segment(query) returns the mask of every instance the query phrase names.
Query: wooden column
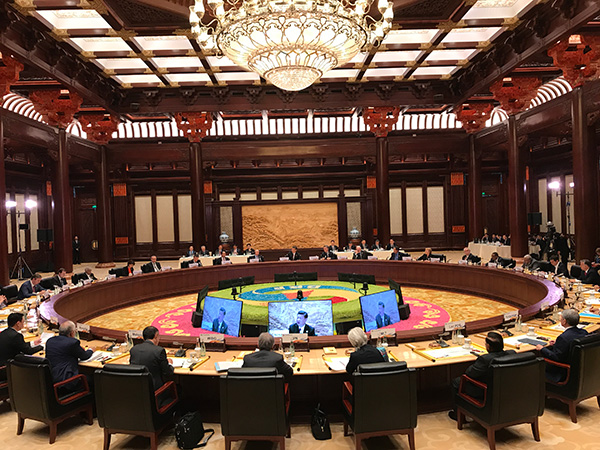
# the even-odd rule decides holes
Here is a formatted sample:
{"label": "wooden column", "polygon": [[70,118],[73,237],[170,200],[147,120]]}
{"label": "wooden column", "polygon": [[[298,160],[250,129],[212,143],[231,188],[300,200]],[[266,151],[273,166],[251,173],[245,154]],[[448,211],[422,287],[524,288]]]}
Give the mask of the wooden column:
{"label": "wooden column", "polygon": [[96,166],[95,176],[96,190],[96,205],[99,245],[98,257],[99,261],[96,267],[114,267],[114,241],[112,225],[112,216],[110,196],[109,171],[107,157],[107,149],[105,145],[99,146],[99,162]]}
{"label": "wooden column", "polygon": [[204,197],[204,184],[203,169],[202,150],[200,142],[190,142],[190,166],[191,188],[192,215],[193,231],[193,241],[194,249],[199,250],[201,246],[206,244],[205,210]]}
{"label": "wooden column", "polygon": [[527,211],[526,207],[525,190],[525,156],[519,144],[519,137],[517,133],[515,116],[510,116],[508,122],[508,168],[509,220],[511,239],[511,252],[514,257],[521,257],[528,253]]}
{"label": "wooden column", "polygon": [[0,111],[0,220],[0,280],[1,286],[5,286],[10,283],[9,274],[10,269],[8,261],[8,239],[7,232],[8,232],[6,216],[7,212],[5,203],[6,199],[6,186],[5,163],[4,127],[2,117]]}
{"label": "wooden column", "polygon": [[481,154],[477,151],[475,143],[475,137],[472,133],[469,137],[469,183],[468,187],[469,193],[469,239],[472,240],[483,235],[482,212],[482,171]]}
{"label": "wooden column", "polygon": [[54,237],[55,269],[63,268],[68,272],[72,272],[73,268],[72,241],[72,220],[71,213],[72,193],[69,181],[69,165],[67,149],[67,136],[65,128],[58,128],[58,145],[57,158],[55,164],[53,188],[54,212],[53,220],[54,224]]}
{"label": "wooden column", "polygon": [[586,112],[583,88],[579,87],[572,92],[572,125],[573,129],[572,140],[574,195],[574,213],[576,252],[576,260],[578,261],[583,258],[592,258],[599,242],[598,211],[598,168],[599,164],[596,147],[594,120],[589,120]]}
{"label": "wooden column", "polygon": [[[381,243],[387,243],[390,238],[390,216],[389,193],[389,146],[387,137],[376,137],[376,193],[377,215],[377,236]],[[364,238],[365,236],[365,230],[362,230]]]}

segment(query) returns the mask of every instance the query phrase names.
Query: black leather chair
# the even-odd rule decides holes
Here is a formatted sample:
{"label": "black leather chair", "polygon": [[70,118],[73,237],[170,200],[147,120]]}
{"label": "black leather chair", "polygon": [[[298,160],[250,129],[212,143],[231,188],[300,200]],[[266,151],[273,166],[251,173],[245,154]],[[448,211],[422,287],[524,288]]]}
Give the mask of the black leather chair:
{"label": "black leather chair", "polygon": [[580,266],[578,265],[572,265],[570,271],[570,277],[573,278],[578,279],[581,277],[582,271]]}
{"label": "black leather chair", "polygon": [[15,285],[8,285],[3,287],[2,286],[1,292],[7,299],[8,300],[8,304],[11,304],[17,301],[18,297],[18,287]]}
{"label": "black leather chair", "polygon": [[348,435],[348,426],[353,429],[355,437],[355,449],[360,450],[362,445],[362,440],[372,437],[396,434],[404,434],[408,435],[410,449],[415,450],[414,428],[417,424],[417,383],[415,369],[409,369],[404,361],[390,363],[359,364],[357,371],[352,375],[352,383],[344,382],[343,390],[344,437]]}
{"label": "black leather chair", "polygon": [[436,259],[436,258],[440,260],[440,262],[446,262],[446,255],[442,254],[433,254],[433,252],[430,256],[430,260],[432,258]]}
{"label": "black leather chair", "polygon": [[[458,429],[461,431],[467,415],[487,429],[488,444],[491,450],[495,450],[495,431],[510,426],[523,423],[530,423],[535,440],[540,442],[539,427],[539,416],[543,415],[545,394],[545,374],[543,358],[538,358],[531,352],[516,354],[512,354],[495,359],[490,366],[491,373],[487,384],[474,380],[463,374],[461,378],[458,395],[456,399]],[[468,382],[483,390],[483,399],[477,399],[467,394],[465,389]]]}
{"label": "black leather chair", "polygon": [[570,417],[573,423],[577,423],[576,405],[584,400],[596,396],[600,407],[600,335],[593,334],[573,341],[571,345],[570,364],[565,364],[546,359],[546,363],[563,369],[565,373],[565,379],[557,383],[546,380],[546,396],[552,398],[556,398],[568,405]]}
{"label": "black leather chair", "polygon": [[116,275],[117,279],[119,277],[123,277],[130,276],[126,267],[122,267],[124,268],[117,268],[109,269],[109,272],[107,272],[111,275]]}
{"label": "black leather chair", "polygon": [[[58,424],[68,418],[82,413],[86,415],[88,425],[93,424],[92,403],[93,399],[85,376],[80,374],[58,383],[54,383],[51,375],[49,362],[45,358],[23,355],[17,355],[13,360],[9,360],[7,365],[8,387],[12,409],[17,413],[18,417],[17,435],[22,435],[25,419],[33,419],[47,424],[50,428],[49,443],[54,444],[56,437]],[[81,386],[78,391],[62,396],[61,387],[78,380]]]}
{"label": "black leather chair", "polygon": [[151,450],[156,450],[158,437],[161,432],[173,422],[174,407],[178,401],[176,386],[171,380],[154,392],[152,377],[145,366],[133,365],[107,364],[102,369],[94,371],[94,379],[96,403],[99,426],[104,429],[104,450],[109,449],[112,434],[128,434],[149,437]]}
{"label": "black leather chair", "polygon": [[58,285],[53,277],[46,277],[48,278],[43,278],[40,282],[40,287],[41,285],[43,289],[53,289]]}
{"label": "black leather chair", "polygon": [[143,265],[142,265],[140,269],[141,269],[142,273],[153,273],[154,271],[151,263],[147,263]]}
{"label": "black leather chair", "polygon": [[277,373],[276,368],[241,368],[239,369],[230,369],[227,375],[221,376],[220,385],[220,402],[222,434],[225,438],[225,449],[230,450],[232,441],[247,440],[261,440],[279,442],[279,450],[285,450],[285,436],[290,437],[290,428],[288,419],[289,403],[289,395],[288,386],[284,381],[283,375]]}
{"label": "black leather chair", "polygon": [[0,366],[0,402],[2,402],[8,399],[9,397],[8,391],[7,370],[6,366]]}
{"label": "black leather chair", "polygon": [[71,279],[71,283],[76,285],[80,280],[86,278],[86,276],[85,272],[81,272],[83,273],[77,273],[72,275]]}

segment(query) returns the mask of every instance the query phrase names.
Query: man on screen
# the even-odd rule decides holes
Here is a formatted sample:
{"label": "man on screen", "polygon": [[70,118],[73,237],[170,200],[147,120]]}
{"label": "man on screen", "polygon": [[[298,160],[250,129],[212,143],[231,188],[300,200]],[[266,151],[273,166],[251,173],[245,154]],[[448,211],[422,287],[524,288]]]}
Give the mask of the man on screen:
{"label": "man on screen", "polygon": [[213,320],[212,331],[224,334],[227,334],[228,326],[224,320],[225,314],[226,316],[226,311],[222,306],[219,310],[218,316],[217,318]]}
{"label": "man on screen", "polygon": [[378,313],[376,317],[376,320],[377,328],[380,328],[391,324],[391,319],[389,315],[385,314],[385,306],[383,302],[379,302],[378,305]]}
{"label": "man on screen", "polygon": [[306,333],[310,336],[316,336],[315,332],[315,328],[307,324],[308,313],[302,310],[298,312],[296,322],[289,326],[289,333]]}

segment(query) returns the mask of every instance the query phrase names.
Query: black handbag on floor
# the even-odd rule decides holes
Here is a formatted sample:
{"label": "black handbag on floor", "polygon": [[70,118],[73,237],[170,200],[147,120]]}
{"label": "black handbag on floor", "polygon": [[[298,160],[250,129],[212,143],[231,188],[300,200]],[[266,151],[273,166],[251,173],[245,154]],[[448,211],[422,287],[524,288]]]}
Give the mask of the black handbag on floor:
{"label": "black handbag on floor", "polygon": [[312,415],[311,422],[311,430],[314,438],[318,440],[326,440],[331,439],[332,435],[331,436],[330,424],[328,419],[326,415],[320,408],[320,403],[315,409]]}
{"label": "black handbag on floor", "polygon": [[[214,433],[214,429],[206,429],[205,431],[199,412],[192,412],[184,415],[175,425],[175,435],[178,447],[183,450],[193,449],[205,446]],[[206,433],[211,433],[205,438],[204,439]]]}

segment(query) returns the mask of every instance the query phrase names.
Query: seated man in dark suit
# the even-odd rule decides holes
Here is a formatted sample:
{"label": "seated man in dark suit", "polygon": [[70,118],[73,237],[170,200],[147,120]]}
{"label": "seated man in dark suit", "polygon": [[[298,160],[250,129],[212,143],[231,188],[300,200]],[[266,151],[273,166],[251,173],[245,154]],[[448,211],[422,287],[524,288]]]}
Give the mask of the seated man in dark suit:
{"label": "seated man in dark suit", "polygon": [[372,255],[370,253],[363,250],[361,246],[356,246],[356,248],[353,254],[352,260],[353,259],[368,259],[368,256]]}
{"label": "seated man in dark suit", "polygon": [[600,285],[600,276],[597,269],[592,267],[590,261],[587,259],[583,259],[580,261],[581,273],[580,279],[583,284]]}
{"label": "seated man in dark suit", "polygon": [[348,332],[348,338],[351,344],[354,348],[354,352],[350,354],[349,360],[345,370],[350,374],[352,374],[360,364],[376,363],[381,362],[387,362],[388,360],[387,354],[383,354],[380,350],[368,344],[368,338],[365,332],[360,327],[355,327]]}
{"label": "seated man in dark suit", "polygon": [[[473,364],[466,369],[465,374],[470,378],[487,384],[489,382],[488,378],[490,374],[490,366],[494,359],[514,353],[514,350],[504,351],[503,346],[503,338],[500,333],[492,331],[488,333],[485,340],[487,353],[479,356]],[[482,399],[484,391],[468,382],[465,388],[467,394],[476,399]],[[453,398],[455,399],[458,394],[460,383],[460,377],[456,377],[452,382]],[[457,420],[456,408],[453,408],[448,414],[451,419]]]}
{"label": "seated man in dark suit", "polygon": [[261,254],[260,256],[260,251],[261,250],[257,249],[252,252],[254,253],[253,255],[248,257],[246,261],[251,262],[251,260],[255,260],[257,262],[264,262],[264,258]]}
{"label": "seated man in dark suit", "polygon": [[231,251],[231,255],[241,255],[242,253],[238,247],[238,246],[234,244]]}
{"label": "seated man in dark suit", "polygon": [[202,245],[199,252],[198,251],[199,256],[210,256],[209,252],[206,247],[205,245]]}
{"label": "seated man in dark suit", "polygon": [[402,255],[399,251],[398,247],[394,247],[394,248],[389,258],[389,260],[394,260],[398,261],[402,260]]}
{"label": "seated man in dark suit", "polygon": [[432,249],[430,248],[425,248],[425,250],[423,254],[416,260],[418,261],[430,261],[432,252]]}
{"label": "seated man in dark suit", "polygon": [[527,254],[523,256],[523,263],[522,267],[524,270],[528,270],[530,271],[534,270],[534,265],[536,261],[531,255]]}
{"label": "seated man in dark suit", "polygon": [[87,280],[93,281],[97,281],[97,279],[93,273],[91,268],[87,267],[84,269],[84,273],[82,277],[79,279],[84,281]]}
{"label": "seated man in dark suit", "polygon": [[487,233],[485,233],[481,239],[480,243],[488,243],[490,238],[489,237]]}
{"label": "seated man in dark suit", "polygon": [[268,333],[264,332],[258,336],[258,351],[244,356],[242,367],[246,368],[261,367],[275,367],[278,373],[284,375],[287,381],[293,375],[293,371],[292,367],[285,363],[281,354],[273,352],[272,349],[274,345],[274,337]]}
{"label": "seated man in dark suit", "polygon": [[385,326],[387,326],[391,324],[391,320],[390,316],[385,313],[385,305],[383,302],[379,302],[378,305],[378,313],[376,316],[376,322],[377,328],[381,328]]}
{"label": "seated man in dark suit", "polygon": [[[561,312],[561,318],[560,323],[566,330],[559,335],[556,341],[551,340],[548,345],[544,347],[539,344],[536,348],[540,353],[542,357],[558,362],[570,364],[570,353],[571,343],[575,340],[587,335],[589,333],[584,329],[578,328],[580,318],[578,312],[572,309],[567,309]],[[551,381],[556,382],[560,382],[566,377],[566,373],[564,369],[551,365],[546,365],[546,377]]]}
{"label": "seated man in dark suit", "polygon": [[337,259],[337,255],[331,251],[330,251],[328,246],[324,245],[326,246],[323,246],[323,252],[320,254],[319,259],[322,260],[333,260]]}
{"label": "seated man in dark suit", "polygon": [[462,260],[466,260],[469,263],[474,264],[478,264],[481,262],[481,258],[476,255],[472,254],[469,248],[467,247],[463,248],[464,254],[462,257]]}
{"label": "seated man in dark suit", "polygon": [[290,261],[301,260],[301,256],[299,252],[298,254],[297,247],[298,246],[292,246],[291,250],[290,251],[286,256],[288,257]]}
{"label": "seated man in dark suit", "polygon": [[252,245],[249,243],[247,243],[246,248],[244,252],[244,254],[250,256],[254,255],[254,249],[252,249]]}
{"label": "seated man in dark suit", "polygon": [[297,321],[289,326],[289,333],[306,333],[310,336],[315,336],[315,328],[307,324],[308,313],[300,309],[297,314]]}
{"label": "seated man in dark suit", "polygon": [[197,264],[197,267],[201,267],[202,265],[201,261],[199,260],[199,256],[197,253],[193,255],[192,260],[187,261],[183,261],[181,264],[181,268],[189,268],[190,264]]}
{"label": "seated man in dark suit", "polygon": [[154,391],[158,389],[173,376],[174,370],[171,359],[167,359],[165,349],[158,346],[159,340],[159,332],[157,328],[150,326],[144,329],[142,333],[144,342],[136,345],[130,350],[130,364],[146,366],[151,375],[153,380]]}
{"label": "seated man in dark suit", "polygon": [[552,265],[554,269],[554,274],[558,276],[562,276],[567,277],[569,276],[567,267],[566,267],[564,263],[560,261],[559,256],[555,254],[554,253],[551,257],[550,255],[549,261]]}
{"label": "seated man in dark suit", "polygon": [[40,284],[39,284],[42,279],[41,275],[37,273],[32,275],[30,280],[24,282],[21,286],[18,293],[18,299],[21,300],[29,297],[38,293],[44,292],[44,290]]}
{"label": "seated man in dark suit", "polygon": [[193,256],[195,253],[193,245],[191,245],[188,249],[188,250],[185,255],[185,256],[190,257],[188,256]]}
{"label": "seated man in dark suit", "polygon": [[52,281],[55,287],[57,287],[62,288],[62,287],[67,285],[66,275],[66,271],[64,268],[60,268],[55,274],[52,278]]}
{"label": "seated man in dark suit", "polygon": [[332,240],[330,241],[329,250],[333,252],[337,252],[339,249],[340,248],[336,245],[335,244],[334,240]]}
{"label": "seated man in dark suit", "polygon": [[218,333],[227,334],[228,326],[224,319],[225,319],[226,312],[225,308],[221,307],[218,313],[218,317],[213,320],[212,327],[212,331]]}
{"label": "seated man in dark suit", "polygon": [[19,331],[25,327],[25,319],[23,314],[19,313],[10,313],[7,319],[8,328],[0,333],[0,366],[5,366],[8,360],[13,359],[16,355],[21,354],[32,355],[44,349],[40,344],[42,339],[36,339],[33,343],[33,347],[24,341],[24,337]]}
{"label": "seated man in dark suit", "polygon": [[376,239],[374,244],[371,248],[371,250],[375,251],[379,250],[383,250],[383,248],[380,243],[380,240],[378,239]]}
{"label": "seated man in dark suit", "polygon": [[154,254],[153,256],[152,254],[150,263],[147,264],[147,266],[150,270],[150,272],[160,272],[161,270],[161,265],[157,260],[157,258]]}
{"label": "seated man in dark suit", "polygon": [[[59,328],[59,335],[48,339],[46,346],[46,357],[50,363],[52,376],[55,383],[68,379],[79,374],[78,365],[80,360],[86,360],[90,358],[94,352],[94,348],[90,348],[86,351],[81,347],[80,342],[76,337],[76,325],[71,321],[64,321]],[[79,386],[79,382],[74,382],[65,386],[65,390],[72,392],[77,390]]]}
{"label": "seated man in dark suit", "polygon": [[392,250],[396,245],[394,239],[390,239],[389,242],[390,243],[386,246],[386,250]]}
{"label": "seated man in dark suit", "polygon": [[219,244],[218,248],[217,249],[214,253],[215,256],[221,255],[222,251],[223,253],[224,248],[222,244]]}
{"label": "seated man in dark suit", "polygon": [[226,265],[226,261],[230,261],[230,260],[227,256],[227,254],[225,250],[224,250],[220,253],[220,257],[214,258],[213,261],[213,265],[224,265],[224,262]]}

